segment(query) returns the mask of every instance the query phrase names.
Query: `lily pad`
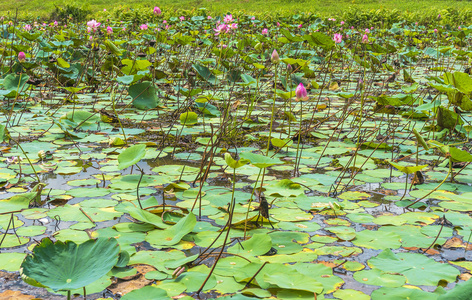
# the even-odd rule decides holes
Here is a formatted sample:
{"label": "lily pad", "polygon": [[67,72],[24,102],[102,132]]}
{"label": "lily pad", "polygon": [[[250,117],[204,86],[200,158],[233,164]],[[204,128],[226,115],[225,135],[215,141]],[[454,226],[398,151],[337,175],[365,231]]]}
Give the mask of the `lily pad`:
{"label": "lily pad", "polygon": [[99,279],[111,270],[112,267],[117,263],[120,250],[118,244],[114,238],[106,239],[100,238],[96,240],[90,240],[80,245],[70,241],[64,242],[58,241],[54,243],[48,238],[44,238],[34,249],[32,255],[28,255],[22,265],[23,273],[44,285],[49,287],[55,291],[62,290],[71,290],[83,287]]}

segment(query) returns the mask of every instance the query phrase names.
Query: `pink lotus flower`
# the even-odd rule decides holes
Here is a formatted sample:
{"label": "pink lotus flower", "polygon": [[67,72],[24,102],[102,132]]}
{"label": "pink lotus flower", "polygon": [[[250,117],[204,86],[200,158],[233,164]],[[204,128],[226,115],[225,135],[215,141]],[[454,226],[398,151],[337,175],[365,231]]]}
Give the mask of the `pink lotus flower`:
{"label": "pink lotus flower", "polygon": [[105,12],[108,10],[104,9],[102,10]]}
{"label": "pink lotus flower", "polygon": [[22,52],[22,51],[18,53],[18,59],[20,62],[24,62],[26,60],[26,56],[24,52]]}
{"label": "pink lotus flower", "polygon": [[237,23],[233,23],[230,25],[230,29],[233,30],[237,29],[238,28],[238,24]]}
{"label": "pink lotus flower", "polygon": [[55,27],[58,26],[58,22],[56,21],[55,20],[53,24]]}
{"label": "pink lotus flower", "polygon": [[232,14],[227,15],[225,16],[223,21],[226,23],[228,23],[232,22],[233,19]]}
{"label": "pink lotus flower", "polygon": [[155,8],[154,6],[153,13],[156,15],[161,15],[161,13],[162,13],[160,8],[156,6]]}
{"label": "pink lotus flower", "polygon": [[368,35],[366,34],[364,34],[362,38],[362,43],[368,43]]}
{"label": "pink lotus flower", "polygon": [[88,26],[87,31],[89,27],[90,28],[89,33],[92,28],[94,32],[96,31],[98,27],[101,27],[99,26],[103,23],[100,23],[94,20],[92,20],[87,22],[87,28]]}
{"label": "pink lotus flower", "polygon": [[302,26],[304,25],[300,24],[299,23],[298,28],[302,28]]}
{"label": "pink lotus flower", "polygon": [[126,27],[123,27],[122,30],[124,33],[126,31]]}
{"label": "pink lotus flower", "polygon": [[276,50],[274,49],[271,56],[271,62],[275,64],[278,64],[280,62],[280,58]]}
{"label": "pink lotus flower", "polygon": [[26,31],[30,31],[32,28],[32,26],[28,24],[27,24],[22,28]]}
{"label": "pink lotus flower", "polygon": [[148,25],[147,24],[143,24],[139,26],[140,30],[147,30],[148,29]]}
{"label": "pink lotus flower", "polygon": [[213,30],[216,32],[215,35],[216,36],[220,34],[226,33],[230,30],[228,26],[225,24],[221,24],[215,29]]}
{"label": "pink lotus flower", "polygon": [[415,22],[415,26],[418,26],[418,22]]}
{"label": "pink lotus flower", "polygon": [[251,17],[251,20],[255,20],[255,17]]}
{"label": "pink lotus flower", "polygon": [[365,29],[365,33],[368,33],[366,34],[370,33],[370,30],[369,29]]}
{"label": "pink lotus flower", "polygon": [[345,24],[344,20],[343,22],[342,20],[340,23],[341,26]]}
{"label": "pink lotus flower", "polygon": [[299,100],[308,100],[308,97],[306,89],[303,84],[304,83],[301,83],[297,86],[296,91],[296,99]]}
{"label": "pink lotus flower", "polygon": [[277,27],[280,27],[280,23],[278,21],[276,24]]}
{"label": "pink lotus flower", "polygon": [[213,18],[211,16],[207,16],[207,19],[210,20]]}
{"label": "pink lotus flower", "polygon": [[168,22],[165,20],[164,19],[162,23],[165,24]]}
{"label": "pink lotus flower", "polygon": [[112,27],[108,26],[107,26],[106,30],[108,35],[110,35],[114,32],[113,31]]}
{"label": "pink lotus flower", "polygon": [[262,30],[262,34],[265,35],[269,34],[268,33],[268,29],[266,28],[265,28]]}
{"label": "pink lotus flower", "polygon": [[178,18],[182,21],[186,20],[185,19],[185,18],[186,17],[182,16]]}
{"label": "pink lotus flower", "polygon": [[438,31],[435,27],[434,32],[434,33],[438,33]]}
{"label": "pink lotus flower", "polygon": [[342,35],[337,33],[338,34],[334,34],[333,41],[338,44],[339,43],[343,42],[342,41]]}
{"label": "pink lotus flower", "polygon": [[168,25],[166,25],[165,28],[167,30],[171,27]]}
{"label": "pink lotus flower", "polygon": [[94,20],[92,20],[88,22],[87,23],[87,31],[90,32],[93,30],[93,32],[95,32],[97,28],[102,24],[100,23],[93,19]]}

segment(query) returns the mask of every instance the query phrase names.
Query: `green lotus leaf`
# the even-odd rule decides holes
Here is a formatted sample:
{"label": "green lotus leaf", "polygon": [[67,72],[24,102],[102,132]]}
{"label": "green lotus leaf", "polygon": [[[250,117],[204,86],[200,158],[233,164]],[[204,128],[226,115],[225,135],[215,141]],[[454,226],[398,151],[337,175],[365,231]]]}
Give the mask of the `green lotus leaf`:
{"label": "green lotus leaf", "polygon": [[196,224],[196,218],[193,213],[189,213],[188,215],[178,221],[175,225],[164,230],[154,230],[149,232],[145,240],[152,245],[163,246],[170,246],[179,243],[182,238],[193,230]]}
{"label": "green lotus leaf", "polygon": [[371,293],[372,300],[426,300],[424,299],[432,300],[436,300],[438,296],[435,294],[426,292],[416,288],[409,288],[401,287],[393,288],[387,287],[383,287],[376,290]]}
{"label": "green lotus leaf", "polygon": [[392,165],[392,166],[396,168],[400,171],[407,174],[413,174],[423,169],[429,165],[410,166],[403,166],[398,164],[391,161],[388,162]]}
{"label": "green lotus leaf", "polygon": [[122,297],[121,300],[133,300],[137,299],[144,300],[153,300],[157,299],[164,300],[168,300],[172,299],[168,296],[166,291],[158,287],[154,286],[145,286],[145,287],[131,291]]}
{"label": "green lotus leaf", "polygon": [[129,95],[133,98],[133,105],[137,108],[143,110],[152,109],[157,107],[160,101],[157,95],[157,91],[152,82],[145,81],[147,82],[138,83],[131,85],[128,90]]}
{"label": "green lotus leaf", "polygon": [[455,281],[457,276],[460,274],[459,270],[450,265],[437,262],[436,261],[421,254],[413,253],[400,253],[394,254],[391,250],[387,249],[375,257],[371,258],[368,262],[369,266],[390,273],[396,273],[404,275],[407,279],[407,283],[414,285],[419,285],[436,286],[440,280],[443,280],[449,282]]}
{"label": "green lotus leaf", "polygon": [[44,238],[33,250],[33,254],[27,256],[25,260],[21,266],[25,275],[56,291],[63,290],[71,290],[83,287],[96,281],[109,272],[113,267],[117,263],[120,251],[117,241],[113,238],[106,239],[100,238],[95,240],[91,239],[79,245],[70,241],[63,242],[59,241],[54,243],[48,238]]}
{"label": "green lotus leaf", "polygon": [[126,149],[118,155],[118,163],[119,161],[118,170],[122,170],[131,166],[137,163],[145,156],[146,150],[146,145],[144,144],[138,144],[130,147]]}
{"label": "green lotus leaf", "polygon": [[249,163],[249,160],[245,159],[240,159],[237,161],[233,159],[229,153],[225,153],[225,158],[226,164],[230,167],[234,169],[241,167]]}
{"label": "green lotus leaf", "polygon": [[275,165],[284,164],[279,159],[271,158],[267,156],[253,153],[249,152],[244,152],[240,154],[240,157],[248,160],[252,163],[251,164],[259,168],[266,168]]}
{"label": "green lotus leaf", "polygon": [[180,123],[183,125],[193,125],[197,123],[198,123],[198,115],[194,112],[185,112],[180,115]]}
{"label": "green lotus leaf", "polygon": [[293,289],[297,290],[308,291],[319,294],[323,291],[323,285],[319,282],[309,276],[300,273],[295,270],[291,272],[277,273],[268,274],[264,274],[264,281],[277,286],[281,288],[288,289]]}

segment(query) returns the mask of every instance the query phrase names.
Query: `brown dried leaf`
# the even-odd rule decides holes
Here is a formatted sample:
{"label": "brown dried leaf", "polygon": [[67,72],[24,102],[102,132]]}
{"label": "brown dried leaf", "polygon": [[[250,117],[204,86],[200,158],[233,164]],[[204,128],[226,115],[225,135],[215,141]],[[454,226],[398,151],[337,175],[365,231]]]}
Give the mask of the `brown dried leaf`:
{"label": "brown dried leaf", "polygon": [[23,294],[19,291],[18,291],[7,290],[2,293],[0,293],[0,300],[24,300],[39,299],[32,296]]}

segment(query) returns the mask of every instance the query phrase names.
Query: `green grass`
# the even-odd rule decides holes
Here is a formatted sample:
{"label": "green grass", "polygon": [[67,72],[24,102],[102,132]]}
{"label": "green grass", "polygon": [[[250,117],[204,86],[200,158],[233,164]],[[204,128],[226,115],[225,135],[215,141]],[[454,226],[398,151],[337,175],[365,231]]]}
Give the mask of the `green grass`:
{"label": "green grass", "polygon": [[[113,10],[120,6],[136,8],[151,8],[157,5],[165,12],[173,11],[178,9],[191,10],[204,7],[213,14],[220,14],[239,11],[249,13],[262,13],[272,15],[279,13],[285,15],[298,12],[315,13],[320,16],[335,17],[340,17],[348,11],[365,11],[382,9],[393,10],[398,10],[400,14],[411,14],[420,16],[427,12],[431,12],[450,10],[461,11],[471,7],[469,1],[454,1],[450,0],[434,1],[423,0],[419,1],[411,0],[400,1],[396,0],[369,0],[365,1],[353,0],[342,0],[338,1],[332,0],[309,0],[301,1],[279,0],[166,0],[156,1],[152,0],[86,0],[82,1],[70,1],[66,3],[72,6],[85,8],[98,15],[104,9]],[[63,0],[18,0],[14,1],[0,1],[0,13],[14,18],[17,8],[19,17],[48,17],[57,5],[61,6],[65,4]]]}

